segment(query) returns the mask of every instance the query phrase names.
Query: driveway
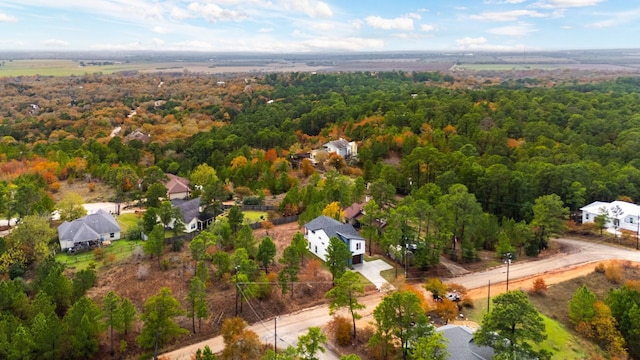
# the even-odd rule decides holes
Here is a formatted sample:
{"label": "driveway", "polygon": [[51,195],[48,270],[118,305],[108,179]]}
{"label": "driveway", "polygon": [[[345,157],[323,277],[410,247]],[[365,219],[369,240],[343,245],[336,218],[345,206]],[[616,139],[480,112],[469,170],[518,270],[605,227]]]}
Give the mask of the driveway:
{"label": "driveway", "polygon": [[354,271],[358,272],[368,279],[372,283],[374,284],[379,291],[390,291],[395,289],[392,285],[383,278],[380,274],[383,270],[393,269],[393,266],[389,264],[383,260],[378,259],[371,261],[365,261],[361,264],[354,265]]}

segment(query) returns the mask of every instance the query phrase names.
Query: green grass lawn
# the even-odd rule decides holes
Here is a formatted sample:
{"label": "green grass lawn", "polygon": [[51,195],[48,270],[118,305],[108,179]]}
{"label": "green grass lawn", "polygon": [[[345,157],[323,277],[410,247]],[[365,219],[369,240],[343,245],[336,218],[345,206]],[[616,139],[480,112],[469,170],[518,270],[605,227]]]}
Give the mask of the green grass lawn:
{"label": "green grass lawn", "polygon": [[[547,339],[540,344],[533,344],[533,349],[538,350],[544,349],[553,353],[552,359],[564,360],[581,359],[589,358],[591,353],[598,350],[594,346],[586,341],[576,336],[561,323],[541,313],[546,329],[547,335]],[[474,308],[463,308],[462,312],[467,319],[481,324],[483,315],[487,312],[487,298],[482,298],[474,301]]]}
{"label": "green grass lawn", "polygon": [[[60,253],[56,255],[56,260],[61,263],[65,264],[67,268],[78,270],[86,269],[91,262],[95,262],[98,267],[104,262],[100,261],[96,261],[94,257],[93,251],[83,252],[84,253],[74,254]],[[129,257],[133,252],[137,246],[141,244],[141,241],[129,241],[121,239],[119,240],[113,241],[111,245],[103,247],[105,250],[105,254],[104,258],[107,259],[111,253],[114,255],[116,261]]]}
{"label": "green grass lawn", "polygon": [[267,212],[261,211],[243,211],[244,218],[244,222],[248,224],[249,224],[262,221],[267,219]]}
{"label": "green grass lawn", "polygon": [[121,228],[121,234],[126,234],[129,229],[134,226],[138,223],[139,219],[137,215],[132,213],[125,213],[125,214],[118,215],[117,220]]}

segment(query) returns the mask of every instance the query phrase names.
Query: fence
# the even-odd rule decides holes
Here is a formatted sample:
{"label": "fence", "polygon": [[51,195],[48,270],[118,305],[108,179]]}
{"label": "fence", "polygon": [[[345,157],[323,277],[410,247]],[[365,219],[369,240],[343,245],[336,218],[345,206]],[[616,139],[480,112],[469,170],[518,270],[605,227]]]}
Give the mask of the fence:
{"label": "fence", "polygon": [[[280,225],[288,223],[297,222],[299,217],[299,215],[294,215],[292,216],[282,217],[269,221],[274,225]],[[253,230],[254,230],[262,228],[262,222],[257,222],[249,225],[249,227]]]}

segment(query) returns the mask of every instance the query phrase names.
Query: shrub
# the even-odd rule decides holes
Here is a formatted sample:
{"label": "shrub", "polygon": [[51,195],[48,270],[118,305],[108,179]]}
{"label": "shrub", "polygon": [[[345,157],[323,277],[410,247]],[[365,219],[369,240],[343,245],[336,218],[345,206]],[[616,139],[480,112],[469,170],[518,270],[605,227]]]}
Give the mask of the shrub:
{"label": "shrub", "polygon": [[184,245],[184,241],[179,239],[172,242],[171,251],[175,252],[179,252],[183,249]]}
{"label": "shrub", "polygon": [[262,201],[260,198],[261,197],[253,196],[248,196],[244,198],[242,202],[243,205],[261,205]]}
{"label": "shrub", "polygon": [[351,344],[353,334],[352,331],[352,324],[350,320],[345,317],[341,316],[335,316],[328,324],[328,331],[338,345],[343,346],[347,346]]}
{"label": "shrub", "polygon": [[598,263],[595,267],[595,272],[598,273],[604,274],[605,272],[605,264],[603,263]]}
{"label": "shrub", "polygon": [[90,182],[88,185],[89,192],[94,192],[96,188],[96,186],[94,182]]}
{"label": "shrub", "polygon": [[462,306],[466,308],[474,308],[475,306],[475,305],[472,299],[467,297],[464,297],[460,303],[461,305]]}
{"label": "shrub", "polygon": [[621,265],[616,263],[611,264],[605,268],[605,277],[611,282],[615,284],[619,284],[623,283],[624,279],[624,273],[623,269]]}
{"label": "shrub", "polygon": [[112,253],[109,253],[104,259],[103,263],[106,265],[108,265],[114,263],[116,260],[116,255]]}
{"label": "shrub", "polygon": [[160,263],[161,269],[164,271],[168,270],[170,266],[170,260],[165,258],[166,259],[162,259]]}
{"label": "shrub", "polygon": [[103,260],[106,254],[106,253],[104,248],[97,248],[93,250],[93,256],[94,260],[99,261]]}
{"label": "shrub", "polygon": [[448,299],[444,299],[441,301],[437,302],[436,307],[436,313],[445,320],[446,324],[451,320],[455,320],[458,315],[458,308],[457,304],[452,301]]}
{"label": "shrub", "polygon": [[534,282],[530,290],[530,293],[540,295],[545,295],[548,288],[543,278],[539,277]]}

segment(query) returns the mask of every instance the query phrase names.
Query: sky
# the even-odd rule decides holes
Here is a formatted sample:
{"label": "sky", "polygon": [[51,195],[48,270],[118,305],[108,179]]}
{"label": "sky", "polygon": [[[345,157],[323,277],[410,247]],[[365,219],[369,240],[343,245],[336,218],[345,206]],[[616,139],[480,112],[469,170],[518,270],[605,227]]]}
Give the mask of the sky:
{"label": "sky", "polygon": [[426,51],[532,51],[589,49],[640,48],[640,1],[632,0],[477,0],[471,1],[427,0],[134,0],[0,0],[0,50],[39,50],[48,51],[127,50],[302,53],[325,52]]}

